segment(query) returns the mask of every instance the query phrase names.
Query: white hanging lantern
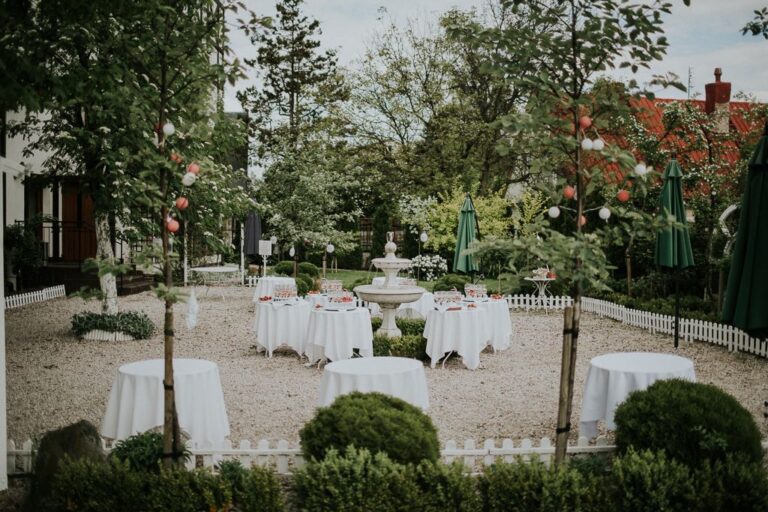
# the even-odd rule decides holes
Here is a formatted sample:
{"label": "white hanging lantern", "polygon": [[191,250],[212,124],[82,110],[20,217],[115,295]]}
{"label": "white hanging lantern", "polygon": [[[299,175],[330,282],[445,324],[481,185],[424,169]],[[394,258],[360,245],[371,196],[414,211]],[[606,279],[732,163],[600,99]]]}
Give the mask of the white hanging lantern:
{"label": "white hanging lantern", "polygon": [[555,219],[559,217],[561,212],[558,206],[553,206],[549,208],[548,213],[549,217]]}
{"label": "white hanging lantern", "polygon": [[593,150],[598,151],[602,151],[605,147],[605,142],[601,139],[597,139],[593,141]]}
{"label": "white hanging lantern", "polygon": [[182,180],[182,184],[188,187],[193,185],[196,181],[197,180],[197,176],[195,174],[187,172],[183,177]]}
{"label": "white hanging lantern", "polygon": [[584,138],[581,143],[582,150],[589,151],[593,150],[594,144],[592,140],[588,138]]}
{"label": "white hanging lantern", "polygon": [[611,211],[606,207],[602,207],[599,211],[598,214],[601,219],[605,221],[609,219],[611,215]]}
{"label": "white hanging lantern", "polygon": [[634,171],[637,175],[642,177],[648,173],[648,169],[644,163],[640,162],[635,166]]}
{"label": "white hanging lantern", "polygon": [[162,129],[163,133],[167,136],[172,136],[175,132],[175,127],[172,122],[168,122],[163,125]]}
{"label": "white hanging lantern", "polygon": [[329,242],[326,248],[326,249],[329,254],[332,254],[335,250],[335,248],[333,244]]}
{"label": "white hanging lantern", "polygon": [[289,250],[289,255],[292,259],[295,256],[296,252],[294,247],[292,246]]}

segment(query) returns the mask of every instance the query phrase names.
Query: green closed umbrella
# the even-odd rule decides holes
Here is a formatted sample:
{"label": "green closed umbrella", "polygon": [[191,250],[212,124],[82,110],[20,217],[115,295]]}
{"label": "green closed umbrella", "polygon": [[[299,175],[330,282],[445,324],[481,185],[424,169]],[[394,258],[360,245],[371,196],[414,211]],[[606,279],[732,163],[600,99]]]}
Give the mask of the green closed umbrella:
{"label": "green closed umbrella", "polygon": [[476,213],[473,203],[469,194],[467,194],[459,215],[459,222],[457,232],[457,241],[453,264],[453,272],[462,272],[467,274],[479,271],[479,267],[473,255],[469,254],[462,255],[462,252],[469,248],[470,244],[477,239],[479,229],[478,228]]}
{"label": "green closed umbrella", "polygon": [[751,336],[763,339],[768,338],[768,266],[765,261],[768,256],[768,123],[766,123],[764,133],[757,146],[748,165],[748,174],[742,202],[737,234],[733,252],[722,318],[726,322],[745,331]]}
{"label": "green closed umbrella", "polygon": [[681,184],[682,172],[674,153],[663,174],[664,183],[662,187],[660,198],[660,210],[663,215],[671,215],[680,226],[675,226],[664,229],[658,234],[655,252],[655,264],[668,269],[675,274],[675,321],[674,344],[676,349],[679,344],[679,280],[678,271],[694,265],[689,232],[686,222],[686,217]]}

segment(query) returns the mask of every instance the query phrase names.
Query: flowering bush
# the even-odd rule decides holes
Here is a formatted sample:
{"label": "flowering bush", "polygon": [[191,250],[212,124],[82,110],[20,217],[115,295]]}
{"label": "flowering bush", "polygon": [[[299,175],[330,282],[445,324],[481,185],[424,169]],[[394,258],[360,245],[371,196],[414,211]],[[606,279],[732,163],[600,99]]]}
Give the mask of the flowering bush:
{"label": "flowering bush", "polygon": [[441,256],[436,254],[434,255],[418,255],[412,259],[411,264],[410,273],[414,276],[418,275],[421,280],[433,281],[446,274],[448,270],[447,264],[447,260]]}

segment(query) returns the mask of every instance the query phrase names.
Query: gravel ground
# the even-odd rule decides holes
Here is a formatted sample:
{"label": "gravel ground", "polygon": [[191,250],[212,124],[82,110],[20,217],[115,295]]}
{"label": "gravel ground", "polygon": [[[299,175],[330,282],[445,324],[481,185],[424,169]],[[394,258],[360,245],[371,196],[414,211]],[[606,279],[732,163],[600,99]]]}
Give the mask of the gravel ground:
{"label": "gravel ground", "polygon": [[[84,305],[80,299],[62,299],[7,311],[7,380],[9,437],[19,441],[84,418],[99,426],[118,366],[133,361],[162,357],[162,337],[159,331],[151,340],[116,343],[80,341],[69,332],[70,316],[85,309],[97,310],[97,304]],[[479,441],[488,438],[553,437],[558,394],[562,320],[561,313],[513,312],[512,317],[514,334],[512,349],[498,353],[483,352],[480,370],[467,371],[459,361],[450,361],[444,369],[426,369],[431,405],[429,413],[439,430],[441,440],[473,438]],[[280,349],[271,360],[256,354],[252,332],[253,307],[250,290],[239,288],[217,288],[207,297],[201,297],[198,327],[189,332],[183,324],[182,315],[177,315],[176,357],[208,358],[219,365],[233,441],[264,439],[298,441],[298,431],[314,412],[322,370],[304,367],[293,352]],[[768,399],[768,360],[701,343],[682,344],[679,354],[693,360],[699,382],[716,384],[735,396],[754,415],[764,435],[768,434],[768,426],[762,417],[764,399]],[[672,339],[587,314],[582,317],[572,423],[578,425],[583,384],[590,358],[600,354],[618,351],[672,352]],[[162,304],[148,293],[121,298],[121,309],[146,311],[159,327],[162,322]]]}

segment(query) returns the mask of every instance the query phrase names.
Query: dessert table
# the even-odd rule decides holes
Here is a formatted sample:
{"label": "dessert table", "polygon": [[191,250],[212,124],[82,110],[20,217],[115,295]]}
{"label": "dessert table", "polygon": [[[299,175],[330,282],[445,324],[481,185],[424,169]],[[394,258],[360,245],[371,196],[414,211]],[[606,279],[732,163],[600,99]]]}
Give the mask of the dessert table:
{"label": "dessert table", "polygon": [[624,401],[631,392],[645,389],[658,380],[679,378],[692,381],[696,380],[693,362],[686,358],[669,354],[638,352],[606,354],[592,358],[585,383],[579,431],[580,435],[589,438],[597,436],[597,422],[604,419],[608,429],[615,430],[614,414],[618,405]]}
{"label": "dessert table", "polygon": [[325,366],[320,387],[319,406],[328,406],[339,396],[356,391],[363,392],[378,392],[402,399],[424,410],[428,409],[429,403],[426,380],[423,364],[419,361],[414,359],[395,357],[370,357],[350,359],[334,362]]}
{"label": "dessert table", "polygon": [[465,366],[473,371],[480,365],[480,353],[491,340],[491,331],[488,323],[488,314],[485,310],[478,308],[463,308],[459,310],[432,309],[428,314],[423,335],[427,340],[427,346],[426,351],[431,360],[431,367],[435,368],[436,362],[449,352],[457,352],[462,358]]}
{"label": "dessert table", "polygon": [[316,293],[312,294],[308,294],[304,297],[312,307],[318,306],[325,306],[329,303],[329,298],[328,294],[320,293]]}
{"label": "dessert table", "polygon": [[271,358],[274,350],[284,344],[289,346],[301,356],[305,353],[306,332],[311,309],[311,305],[307,301],[299,299],[281,301],[259,301],[256,305],[254,324],[257,345],[265,350],[266,355]]}
{"label": "dessert table", "polygon": [[507,302],[502,299],[464,299],[468,303],[474,303],[476,307],[487,312],[488,316],[488,325],[490,329],[490,344],[495,351],[505,350],[510,347],[512,330],[511,319]]}
{"label": "dessert table", "polygon": [[[434,295],[430,292],[426,292],[415,302],[401,304],[398,308],[396,316],[400,318],[426,318],[428,312],[433,309],[435,304]],[[369,308],[373,317],[381,314],[380,306],[376,303],[370,303]],[[372,285],[380,286],[384,285],[385,277],[377,277],[372,280]],[[402,278],[398,278],[397,281],[399,285]]]}
{"label": "dessert table", "polygon": [[275,287],[281,285],[296,287],[295,279],[291,277],[277,276],[267,276],[259,278],[255,289],[253,301],[258,302],[260,297],[269,296],[274,296]]}
{"label": "dessert table", "polygon": [[[163,384],[164,362],[161,358],[130,363],[120,367],[112,387],[105,415],[102,422],[101,433],[103,437],[116,440],[126,439],[131,436],[164,425],[164,388]],[[217,365],[210,361],[195,359],[173,359],[176,405],[180,428],[190,436],[190,440],[200,446],[208,442],[214,447],[220,447],[229,435],[230,431]]]}
{"label": "dessert table", "polygon": [[355,348],[359,349],[359,354],[364,357],[373,357],[373,351],[372,341],[373,335],[369,310],[361,307],[334,310],[329,307],[320,309],[316,308],[310,312],[306,335],[305,352],[311,363],[324,359],[335,361],[353,358]]}

